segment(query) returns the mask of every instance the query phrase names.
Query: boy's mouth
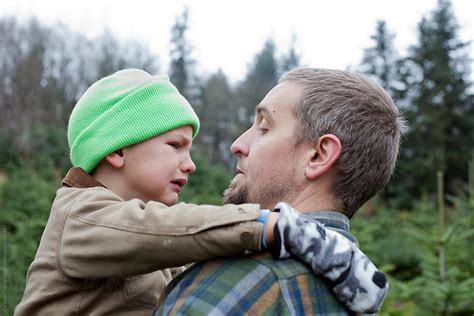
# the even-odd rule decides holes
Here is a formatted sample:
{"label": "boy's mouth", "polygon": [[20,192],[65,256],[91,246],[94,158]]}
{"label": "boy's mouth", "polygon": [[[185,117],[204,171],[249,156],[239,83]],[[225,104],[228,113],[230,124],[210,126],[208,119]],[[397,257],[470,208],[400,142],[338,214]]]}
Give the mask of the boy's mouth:
{"label": "boy's mouth", "polygon": [[187,183],[187,179],[176,179],[169,182],[172,184],[178,194],[180,192],[182,187]]}

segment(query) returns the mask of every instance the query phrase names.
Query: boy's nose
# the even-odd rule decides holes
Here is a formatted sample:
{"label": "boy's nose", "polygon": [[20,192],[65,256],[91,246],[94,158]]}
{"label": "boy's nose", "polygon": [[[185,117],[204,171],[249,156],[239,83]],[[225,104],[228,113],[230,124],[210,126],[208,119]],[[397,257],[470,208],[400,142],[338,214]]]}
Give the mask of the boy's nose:
{"label": "boy's nose", "polygon": [[193,161],[189,155],[188,158],[182,163],[181,167],[181,171],[186,174],[190,174],[195,172],[196,168],[196,167]]}

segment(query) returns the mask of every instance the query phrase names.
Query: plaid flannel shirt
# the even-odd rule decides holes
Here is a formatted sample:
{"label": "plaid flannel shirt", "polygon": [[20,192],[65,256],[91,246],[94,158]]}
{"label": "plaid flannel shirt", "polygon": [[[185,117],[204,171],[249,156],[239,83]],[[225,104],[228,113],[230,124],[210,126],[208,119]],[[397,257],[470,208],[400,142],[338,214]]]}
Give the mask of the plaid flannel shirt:
{"label": "plaid flannel shirt", "polygon": [[[241,315],[245,314],[262,315],[348,315],[352,314],[336,297],[332,291],[329,283],[321,277],[315,276],[308,266],[294,259],[274,260],[270,254],[263,253],[244,257],[233,257],[196,264],[173,281],[167,288],[160,299],[159,307],[153,315]],[[331,212],[331,218],[318,218],[318,212],[313,212],[310,216],[324,223],[326,227],[336,230],[351,240],[356,240],[348,231],[348,223],[338,220],[338,214]]]}

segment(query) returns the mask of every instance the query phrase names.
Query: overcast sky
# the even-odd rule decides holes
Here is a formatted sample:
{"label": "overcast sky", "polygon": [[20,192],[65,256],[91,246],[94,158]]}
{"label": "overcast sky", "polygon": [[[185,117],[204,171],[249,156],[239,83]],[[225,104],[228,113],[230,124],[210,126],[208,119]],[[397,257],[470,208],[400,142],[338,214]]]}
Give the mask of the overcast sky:
{"label": "overcast sky", "polygon": [[[170,29],[177,15],[181,13],[186,4],[190,9],[190,25],[189,38],[194,47],[193,57],[197,60],[200,73],[209,73],[221,68],[232,80],[241,80],[246,73],[247,65],[269,36],[274,39],[280,53],[288,49],[293,33],[297,35],[296,48],[302,56],[303,63],[309,66],[342,69],[359,63],[364,49],[370,45],[370,36],[374,33],[376,20],[385,19],[390,30],[396,33],[395,44],[402,55],[408,46],[416,42],[416,24],[436,6],[437,0],[314,0],[310,1],[246,0],[233,1],[203,0],[197,1],[175,0],[171,1],[145,0],[122,1],[116,0],[84,0],[76,1],[54,0],[0,0],[0,14],[24,18],[34,15],[47,25],[54,25],[58,20],[68,25],[71,29],[85,34],[89,37],[98,36],[106,26],[119,38],[128,39],[132,38],[148,44],[152,51],[158,55],[162,73],[168,70]],[[452,2],[455,14],[461,27],[461,39],[474,40],[474,0],[454,0]]]}

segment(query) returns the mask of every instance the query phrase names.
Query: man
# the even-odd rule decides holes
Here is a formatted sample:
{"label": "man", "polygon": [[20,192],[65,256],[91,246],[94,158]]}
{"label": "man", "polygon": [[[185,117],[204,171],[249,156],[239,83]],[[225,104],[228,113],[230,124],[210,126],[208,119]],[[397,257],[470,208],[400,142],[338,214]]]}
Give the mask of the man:
{"label": "man", "polygon": [[[321,271],[337,262],[342,266],[354,260],[352,249],[338,249],[336,235],[323,232],[317,224],[292,231],[279,224],[291,220],[298,224],[308,222],[311,218],[355,241],[348,231],[348,221],[361,206],[387,184],[395,166],[400,138],[405,128],[402,118],[390,97],[382,88],[361,75],[345,71],[301,68],[286,73],[256,108],[256,117],[253,126],[238,138],[231,147],[232,153],[238,158],[237,173],[224,197],[226,203],[259,203],[262,208],[272,209],[276,206],[282,212],[275,232],[280,238],[280,246],[272,250],[275,257],[287,257],[290,249],[314,269],[317,263]],[[268,254],[217,260],[195,265],[171,284],[161,302],[159,314],[261,314],[348,314],[349,312],[332,292],[359,296],[368,295],[361,284],[351,282],[354,271],[329,271],[329,282],[312,274],[308,267],[293,259],[275,261]],[[306,215],[300,216],[286,204],[277,201],[285,201]],[[325,247],[317,239],[334,241],[333,246]],[[375,272],[372,282],[380,286],[384,285]]]}

